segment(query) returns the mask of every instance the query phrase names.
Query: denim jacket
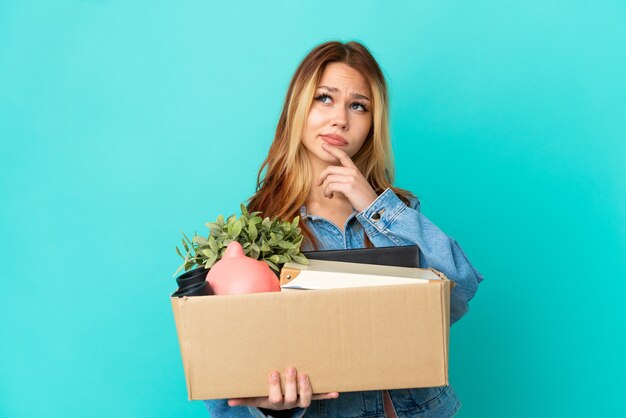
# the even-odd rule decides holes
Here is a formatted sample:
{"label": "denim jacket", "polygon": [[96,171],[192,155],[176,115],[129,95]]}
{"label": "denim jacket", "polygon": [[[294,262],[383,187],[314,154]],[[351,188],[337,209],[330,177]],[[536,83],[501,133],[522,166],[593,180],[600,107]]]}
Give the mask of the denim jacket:
{"label": "denim jacket", "polygon": [[[472,266],[457,242],[445,234],[421,213],[419,199],[412,198],[409,205],[404,204],[391,189],[387,189],[361,213],[354,210],[345,222],[344,232],[331,222],[321,217],[308,214],[305,207],[301,207],[301,217],[319,241],[319,249],[364,248],[364,231],[375,247],[417,244],[420,249],[420,266],[424,268],[432,267],[442,272],[457,284],[451,291],[450,310],[450,324],[457,321],[468,311],[468,302],[473,296],[483,278]],[[427,388],[388,390],[397,418],[413,417],[438,418],[452,417],[461,406],[451,385]],[[309,408],[293,408],[293,418],[308,417],[342,417],[346,418],[385,417],[384,409],[383,392],[379,391],[342,392],[337,399],[311,401]],[[265,417],[260,409],[246,406],[229,407],[226,400],[205,400],[205,405],[212,417],[230,417],[234,418]]]}

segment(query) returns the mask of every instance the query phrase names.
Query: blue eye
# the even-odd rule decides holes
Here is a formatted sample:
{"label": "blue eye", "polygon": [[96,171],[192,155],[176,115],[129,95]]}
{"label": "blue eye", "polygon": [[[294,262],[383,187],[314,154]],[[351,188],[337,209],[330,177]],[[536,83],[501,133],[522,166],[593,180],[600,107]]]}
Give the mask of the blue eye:
{"label": "blue eye", "polygon": [[[362,113],[364,113],[368,111],[366,105],[360,102],[354,102],[350,104],[350,108],[354,110],[356,110]],[[315,97],[315,100],[319,101],[323,103],[327,104],[331,103],[332,99],[332,97],[325,93],[323,93]]]}
{"label": "blue eye", "polygon": [[324,100],[327,99],[333,99],[327,94],[324,93],[319,95],[314,99],[320,101],[324,103],[329,103]]}
{"label": "blue eye", "polygon": [[358,102],[355,102],[351,104],[351,106],[355,106],[353,105],[359,106],[362,108],[360,109],[356,109],[354,110],[359,110],[363,112],[366,112],[367,110],[366,106],[362,103]]}

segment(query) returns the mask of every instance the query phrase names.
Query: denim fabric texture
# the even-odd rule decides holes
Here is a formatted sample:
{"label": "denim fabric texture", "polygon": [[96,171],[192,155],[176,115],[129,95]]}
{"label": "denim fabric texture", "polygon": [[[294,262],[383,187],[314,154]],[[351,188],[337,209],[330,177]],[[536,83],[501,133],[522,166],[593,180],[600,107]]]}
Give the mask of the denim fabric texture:
{"label": "denim fabric texture", "polygon": [[[301,219],[305,221],[319,241],[319,250],[331,249],[364,248],[364,231],[375,247],[410,245],[418,244],[420,250],[420,264],[422,268],[436,268],[457,284],[451,291],[450,323],[456,323],[468,310],[468,303],[474,295],[483,277],[470,263],[458,243],[444,233],[421,213],[419,199],[412,198],[408,207],[391,189],[387,189],[367,208],[361,212],[354,211],[345,222],[343,233],[336,225],[325,219],[308,213],[305,206],[301,207]],[[431,418],[445,418],[454,416],[460,407],[460,403],[451,385],[441,387],[389,390],[389,394],[398,418],[418,417]],[[356,418],[385,416],[382,390],[381,391],[342,392],[337,399],[312,401],[308,408],[295,408],[292,417],[329,417]],[[205,405],[212,417],[266,417],[258,408],[246,407],[229,407],[226,400],[205,400]],[[306,251],[312,248],[301,248]]]}

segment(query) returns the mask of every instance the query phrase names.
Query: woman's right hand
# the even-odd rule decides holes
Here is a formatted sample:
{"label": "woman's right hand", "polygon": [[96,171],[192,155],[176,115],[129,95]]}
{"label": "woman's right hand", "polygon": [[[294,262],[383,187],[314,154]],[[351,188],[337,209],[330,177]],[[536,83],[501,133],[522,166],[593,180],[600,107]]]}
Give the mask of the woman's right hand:
{"label": "woman's right hand", "polygon": [[228,406],[249,406],[275,410],[291,409],[297,407],[305,408],[309,406],[312,400],[333,399],[338,397],[340,393],[334,392],[330,393],[313,395],[309,379],[306,374],[297,375],[297,370],[292,367],[287,369],[286,376],[286,385],[284,395],[281,390],[281,383],[279,371],[275,371],[269,374],[269,397],[233,398],[228,400]]}

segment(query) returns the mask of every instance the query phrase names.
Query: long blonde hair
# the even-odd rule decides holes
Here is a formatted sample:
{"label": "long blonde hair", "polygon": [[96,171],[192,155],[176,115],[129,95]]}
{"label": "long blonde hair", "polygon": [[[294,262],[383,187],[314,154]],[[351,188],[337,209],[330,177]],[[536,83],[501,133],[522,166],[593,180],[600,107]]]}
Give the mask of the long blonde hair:
{"label": "long blonde hair", "polygon": [[[376,61],[366,47],[360,43],[354,41],[345,43],[330,41],[319,45],[312,49],[298,66],[291,80],[270,150],[258,172],[256,192],[249,200],[248,211],[262,211],[264,216],[277,216],[283,219],[290,220],[299,215],[299,211],[308,198],[313,180],[311,167],[304,147],[301,140],[308,113],[314,99],[316,89],[325,68],[330,63],[344,63],[363,74],[369,84],[372,95],[372,126],[362,147],[353,157],[353,161],[378,195],[390,187],[407,205],[412,194],[405,190],[393,187],[394,173],[394,166],[389,132],[388,97],[385,79]],[[305,238],[313,248],[318,248],[317,241],[304,221],[303,221],[300,225]],[[371,247],[371,242],[365,237],[366,246]]]}

